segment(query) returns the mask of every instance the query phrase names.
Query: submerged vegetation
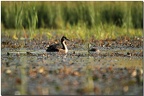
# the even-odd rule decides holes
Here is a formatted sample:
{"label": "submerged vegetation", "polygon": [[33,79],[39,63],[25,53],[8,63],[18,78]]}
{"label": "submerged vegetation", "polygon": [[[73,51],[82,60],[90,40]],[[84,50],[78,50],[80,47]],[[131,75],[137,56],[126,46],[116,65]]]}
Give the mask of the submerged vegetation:
{"label": "submerged vegetation", "polygon": [[[47,2],[12,2],[2,1],[1,8],[2,16],[1,18],[2,36],[6,36],[9,35],[10,37],[19,38],[26,38],[26,36],[29,36],[29,38],[35,38],[36,36],[40,36],[40,34],[47,35],[49,39],[50,38],[54,35],[54,36],[58,35],[62,35],[64,34],[72,38],[76,38],[85,40],[88,39],[101,39],[114,38],[122,36],[127,36],[131,37],[138,36],[142,36],[143,19],[142,8],[142,2],[93,2],[95,1],[87,2],[73,2],[69,1],[65,2],[53,2],[55,1]],[[13,33],[11,29],[15,29],[18,30]]]}

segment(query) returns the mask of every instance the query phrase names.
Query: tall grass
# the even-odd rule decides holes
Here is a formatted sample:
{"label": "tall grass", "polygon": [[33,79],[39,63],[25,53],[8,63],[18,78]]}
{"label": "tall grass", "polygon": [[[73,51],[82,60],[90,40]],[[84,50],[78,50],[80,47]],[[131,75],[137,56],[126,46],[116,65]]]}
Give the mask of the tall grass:
{"label": "tall grass", "polygon": [[[143,3],[141,2],[97,2],[93,1],[87,2],[79,2],[81,1],[75,2],[70,1],[60,2],[56,2],[52,1],[50,2],[46,1],[40,2],[39,1],[35,2],[28,2],[30,1],[20,2],[12,1],[10,2],[6,1],[2,1],[1,5],[2,20],[1,25],[3,25],[3,28],[8,29],[24,29],[25,33],[26,34],[30,34],[31,38],[35,35],[37,29],[45,28],[51,30],[56,30],[58,31],[54,31],[58,34],[65,34],[79,38],[84,39],[88,38],[92,36],[97,39],[106,38],[114,38],[120,35],[125,35],[129,36],[129,34],[133,33],[132,30],[137,30],[142,29],[143,25],[143,17],[142,13]],[[138,31],[139,32],[135,31],[134,35],[142,35],[142,33]],[[46,31],[50,38],[53,34],[55,34],[50,32]],[[30,33],[26,33],[27,28]]]}

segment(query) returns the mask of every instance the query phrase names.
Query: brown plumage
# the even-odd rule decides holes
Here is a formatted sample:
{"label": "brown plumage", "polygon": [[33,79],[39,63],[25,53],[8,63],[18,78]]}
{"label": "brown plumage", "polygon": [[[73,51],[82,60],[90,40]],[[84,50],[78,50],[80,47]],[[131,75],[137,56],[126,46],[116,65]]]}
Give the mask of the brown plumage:
{"label": "brown plumage", "polygon": [[[51,45],[48,47],[47,47],[46,51],[49,52],[56,52],[67,53],[68,51],[67,45],[66,44],[66,40],[70,41],[68,40],[70,39],[67,39],[64,35],[61,39],[61,44],[55,44]],[[62,46],[61,48],[59,47]]]}

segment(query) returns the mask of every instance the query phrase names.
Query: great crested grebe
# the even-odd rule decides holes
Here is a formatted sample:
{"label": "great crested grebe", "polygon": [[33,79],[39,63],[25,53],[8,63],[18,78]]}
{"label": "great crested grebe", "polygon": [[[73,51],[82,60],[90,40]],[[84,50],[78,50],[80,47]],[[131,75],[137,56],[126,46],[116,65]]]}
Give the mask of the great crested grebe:
{"label": "great crested grebe", "polygon": [[47,47],[46,51],[49,52],[61,52],[66,54],[68,51],[67,45],[66,44],[66,40],[70,41],[68,40],[70,39],[67,39],[64,35],[61,39],[61,42],[62,48],[60,48],[60,44],[55,44],[51,45],[48,47]]}
{"label": "great crested grebe", "polygon": [[98,55],[100,52],[101,51],[97,48],[94,47],[89,50],[87,51],[96,52]]}
{"label": "great crested grebe", "polygon": [[90,44],[87,46],[91,49],[87,50],[90,52],[96,52],[94,53],[99,54],[100,52],[100,50],[99,49],[95,47],[90,48],[91,47],[91,44]]}

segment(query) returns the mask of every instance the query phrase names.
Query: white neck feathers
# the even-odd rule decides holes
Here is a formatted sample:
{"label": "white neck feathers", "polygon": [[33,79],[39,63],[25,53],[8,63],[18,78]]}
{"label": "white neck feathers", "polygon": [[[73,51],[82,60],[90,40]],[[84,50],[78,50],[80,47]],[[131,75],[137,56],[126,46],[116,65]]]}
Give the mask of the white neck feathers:
{"label": "white neck feathers", "polygon": [[65,53],[69,52],[68,51],[67,44],[66,46],[65,41],[62,42],[62,43],[65,49]]}

